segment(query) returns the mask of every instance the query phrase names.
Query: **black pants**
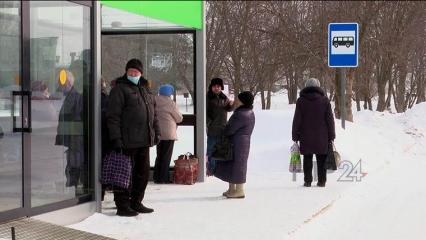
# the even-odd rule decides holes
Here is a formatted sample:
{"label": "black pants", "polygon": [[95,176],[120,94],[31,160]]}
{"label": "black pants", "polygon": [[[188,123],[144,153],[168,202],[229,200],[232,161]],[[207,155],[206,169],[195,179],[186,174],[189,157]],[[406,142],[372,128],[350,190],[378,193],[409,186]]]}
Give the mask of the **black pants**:
{"label": "black pants", "polygon": [[[311,183],[313,180],[312,174],[313,162],[313,154],[307,154],[303,155],[303,161],[304,181],[307,183]],[[317,154],[315,154],[317,160],[318,178],[318,182],[325,183],[326,181],[326,177],[327,171],[325,167],[325,162],[327,155]]]}
{"label": "black pants", "polygon": [[169,183],[169,168],[173,151],[174,144],[175,140],[161,140],[157,146],[157,155],[155,163],[154,172],[153,178],[155,183]]}
{"label": "black pants", "polygon": [[143,200],[146,188],[148,183],[150,167],[149,156],[149,147],[144,147],[140,148],[130,149],[125,149],[124,153],[130,156],[132,160],[133,169],[132,172],[132,178],[131,185],[129,189],[114,187],[114,200],[116,204],[117,208],[128,206],[131,203],[139,203]]}

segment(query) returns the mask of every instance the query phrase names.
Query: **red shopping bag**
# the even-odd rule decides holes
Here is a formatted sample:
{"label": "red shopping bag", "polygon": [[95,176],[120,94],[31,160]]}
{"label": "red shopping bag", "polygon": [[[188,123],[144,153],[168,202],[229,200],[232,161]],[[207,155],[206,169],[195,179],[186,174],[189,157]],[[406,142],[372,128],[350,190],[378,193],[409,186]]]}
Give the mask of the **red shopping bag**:
{"label": "red shopping bag", "polygon": [[188,153],[184,155],[180,155],[177,160],[174,161],[175,164],[174,169],[173,179],[175,184],[181,184],[190,185],[194,184],[197,180],[198,176],[198,158],[191,154],[192,153]]}

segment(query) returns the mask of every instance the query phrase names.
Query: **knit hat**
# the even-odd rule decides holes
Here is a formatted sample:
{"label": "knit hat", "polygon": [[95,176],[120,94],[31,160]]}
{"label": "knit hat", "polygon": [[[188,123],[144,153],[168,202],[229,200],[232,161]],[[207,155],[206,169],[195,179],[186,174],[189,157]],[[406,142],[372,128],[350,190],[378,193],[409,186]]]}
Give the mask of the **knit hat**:
{"label": "knit hat", "polygon": [[142,75],[143,71],[143,65],[141,61],[138,59],[134,58],[132,59],[127,62],[125,70],[126,70],[126,73],[129,68],[137,69]]}
{"label": "knit hat", "polygon": [[249,91],[243,91],[245,92],[241,92],[238,96],[238,98],[244,106],[252,106],[254,101],[254,97],[252,93]]}
{"label": "knit hat", "polygon": [[305,87],[320,87],[320,83],[318,79],[314,78],[312,78],[308,79],[305,83]]}
{"label": "knit hat", "polygon": [[173,86],[169,84],[164,84],[166,85],[161,85],[159,89],[159,94],[165,96],[171,96],[174,92],[174,88]]}
{"label": "knit hat", "polygon": [[211,90],[211,87],[215,85],[220,85],[221,89],[224,90],[224,86],[223,81],[221,78],[213,78],[210,83],[209,89]]}

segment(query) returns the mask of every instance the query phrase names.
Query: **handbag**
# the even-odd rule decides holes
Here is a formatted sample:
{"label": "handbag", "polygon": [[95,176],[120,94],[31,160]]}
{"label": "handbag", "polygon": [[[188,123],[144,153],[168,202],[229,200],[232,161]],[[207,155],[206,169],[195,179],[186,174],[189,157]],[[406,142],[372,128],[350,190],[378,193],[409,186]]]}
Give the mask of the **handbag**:
{"label": "handbag", "polygon": [[190,185],[194,184],[197,180],[198,176],[198,158],[190,153],[186,153],[188,154],[180,155],[177,160],[174,160],[175,166],[174,165],[173,178],[173,182],[176,184],[181,184]]}
{"label": "handbag", "polygon": [[102,172],[101,175],[101,183],[105,185],[110,185],[119,187],[127,189],[130,187],[132,174],[132,162],[130,157],[122,153],[114,152],[116,151],[112,151],[107,154],[103,160]]}
{"label": "handbag", "polygon": [[214,160],[221,161],[229,161],[233,160],[233,145],[231,141],[228,137],[224,136],[222,136],[218,142],[217,141],[213,147],[211,158]]}
{"label": "handbag", "polygon": [[330,142],[328,145],[328,151],[326,160],[325,165],[327,170],[337,170],[337,168],[340,164],[341,160],[341,156],[340,155],[337,151],[333,142]]}
{"label": "handbag", "polygon": [[291,152],[289,166],[289,171],[292,173],[298,173],[302,172],[302,168],[300,150],[299,145],[295,142],[290,149],[290,154]]}

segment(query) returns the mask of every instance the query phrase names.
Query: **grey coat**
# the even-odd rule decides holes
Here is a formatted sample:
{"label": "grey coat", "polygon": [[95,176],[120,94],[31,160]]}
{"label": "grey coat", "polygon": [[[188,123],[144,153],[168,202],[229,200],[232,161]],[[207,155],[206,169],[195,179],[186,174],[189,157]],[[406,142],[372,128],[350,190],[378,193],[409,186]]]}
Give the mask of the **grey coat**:
{"label": "grey coat", "polygon": [[251,108],[245,107],[239,107],[230,118],[225,128],[224,134],[230,137],[233,145],[233,161],[218,161],[214,175],[223,181],[236,184],[241,184],[246,182],[247,162],[249,156],[251,136],[255,125],[255,115]]}

